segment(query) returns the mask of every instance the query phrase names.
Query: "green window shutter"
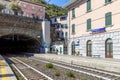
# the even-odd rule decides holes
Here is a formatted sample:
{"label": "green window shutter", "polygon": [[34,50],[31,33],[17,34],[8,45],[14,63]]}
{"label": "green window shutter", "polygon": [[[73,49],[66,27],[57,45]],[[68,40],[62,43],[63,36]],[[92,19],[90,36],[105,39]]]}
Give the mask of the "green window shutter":
{"label": "green window shutter", "polygon": [[110,0],[105,0],[105,3],[110,3],[112,1]]}
{"label": "green window shutter", "polygon": [[108,0],[105,0],[105,3],[108,3]]}
{"label": "green window shutter", "polygon": [[109,26],[112,25],[112,14],[113,13],[109,12],[105,14],[105,26]]}
{"label": "green window shutter", "polygon": [[64,24],[61,24],[61,28],[64,28]]}
{"label": "green window shutter", "polygon": [[66,30],[68,27],[68,25],[66,23],[65,26]]}
{"label": "green window shutter", "polygon": [[64,36],[64,32],[62,32],[62,36]]}
{"label": "green window shutter", "polygon": [[87,30],[91,29],[91,19],[87,19]]}
{"label": "green window shutter", "polygon": [[67,39],[68,35],[68,34],[69,33],[65,32],[65,36]]}
{"label": "green window shutter", "polygon": [[87,0],[87,12],[91,10],[91,0]]}
{"label": "green window shutter", "polygon": [[75,9],[72,9],[72,18],[75,18]]}
{"label": "green window shutter", "polygon": [[76,33],[75,32],[75,24],[73,24],[72,27],[72,34]]}

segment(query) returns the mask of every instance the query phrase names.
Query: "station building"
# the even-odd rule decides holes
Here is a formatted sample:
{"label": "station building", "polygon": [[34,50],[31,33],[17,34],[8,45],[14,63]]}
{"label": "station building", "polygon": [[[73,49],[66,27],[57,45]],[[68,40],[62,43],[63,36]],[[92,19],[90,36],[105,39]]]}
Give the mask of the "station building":
{"label": "station building", "polygon": [[68,38],[69,36],[68,43],[68,54],[71,55],[75,55],[75,54],[83,56],[94,57],[109,58],[120,59],[120,0],[72,0],[63,7],[68,10],[68,23],[69,33]]}

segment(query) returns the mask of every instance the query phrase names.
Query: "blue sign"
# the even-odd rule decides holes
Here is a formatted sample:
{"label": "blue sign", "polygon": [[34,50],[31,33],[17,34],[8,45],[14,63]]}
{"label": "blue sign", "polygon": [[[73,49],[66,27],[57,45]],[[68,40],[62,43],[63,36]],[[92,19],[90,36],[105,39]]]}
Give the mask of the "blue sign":
{"label": "blue sign", "polygon": [[100,28],[92,30],[92,33],[101,33],[106,31],[105,28]]}
{"label": "blue sign", "polygon": [[49,48],[49,45],[48,44],[44,44],[44,48]]}
{"label": "blue sign", "polygon": [[80,44],[75,44],[75,46],[80,46]]}

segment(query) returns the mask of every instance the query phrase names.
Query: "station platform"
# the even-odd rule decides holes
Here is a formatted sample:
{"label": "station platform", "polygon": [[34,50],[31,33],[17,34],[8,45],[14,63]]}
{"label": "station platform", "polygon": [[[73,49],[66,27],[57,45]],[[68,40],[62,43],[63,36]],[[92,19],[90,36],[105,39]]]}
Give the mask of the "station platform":
{"label": "station platform", "polygon": [[0,54],[0,80],[17,80],[17,79],[13,72],[8,64]]}
{"label": "station platform", "polygon": [[98,69],[100,69],[108,71],[120,73],[120,60],[115,59],[111,59],[99,58],[85,57],[77,56],[63,55],[49,54],[34,54],[34,57],[42,58],[49,59],[57,61],[61,61],[74,64],[84,66],[90,67]]}

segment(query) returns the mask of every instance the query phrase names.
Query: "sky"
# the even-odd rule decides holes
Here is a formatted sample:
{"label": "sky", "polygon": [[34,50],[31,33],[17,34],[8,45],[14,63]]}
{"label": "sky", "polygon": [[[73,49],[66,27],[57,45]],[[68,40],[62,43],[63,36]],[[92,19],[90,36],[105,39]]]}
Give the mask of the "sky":
{"label": "sky", "polygon": [[71,0],[46,0],[44,1],[51,3],[49,4],[54,4],[58,6],[65,6],[63,5],[70,1]]}

